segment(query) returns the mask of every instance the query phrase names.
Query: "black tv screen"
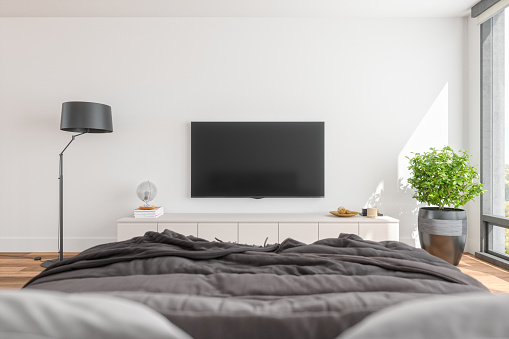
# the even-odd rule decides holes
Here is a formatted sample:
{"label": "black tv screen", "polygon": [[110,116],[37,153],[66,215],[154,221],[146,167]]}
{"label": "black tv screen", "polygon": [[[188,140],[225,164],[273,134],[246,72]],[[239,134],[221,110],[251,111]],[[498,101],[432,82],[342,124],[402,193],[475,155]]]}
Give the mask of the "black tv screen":
{"label": "black tv screen", "polygon": [[324,122],[191,122],[191,197],[250,197],[254,198],[275,197],[324,197]]}

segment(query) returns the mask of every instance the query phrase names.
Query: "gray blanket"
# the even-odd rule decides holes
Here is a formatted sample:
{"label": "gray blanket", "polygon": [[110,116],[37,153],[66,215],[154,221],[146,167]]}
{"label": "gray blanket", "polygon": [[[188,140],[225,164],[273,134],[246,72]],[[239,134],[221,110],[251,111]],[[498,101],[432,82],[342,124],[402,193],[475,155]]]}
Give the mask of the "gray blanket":
{"label": "gray blanket", "polygon": [[53,290],[67,292],[101,292],[140,302],[153,308],[195,338],[333,338],[372,313],[394,304],[431,295],[488,291],[480,282],[462,273],[455,267],[419,249],[395,241],[379,242],[365,241],[355,235],[343,234],[338,238],[321,240],[309,245],[288,238],[279,245],[260,247],[208,241],[166,230],[162,233],[148,232],[143,236],[126,241],[96,246],[47,269],[28,283],[25,288]]}

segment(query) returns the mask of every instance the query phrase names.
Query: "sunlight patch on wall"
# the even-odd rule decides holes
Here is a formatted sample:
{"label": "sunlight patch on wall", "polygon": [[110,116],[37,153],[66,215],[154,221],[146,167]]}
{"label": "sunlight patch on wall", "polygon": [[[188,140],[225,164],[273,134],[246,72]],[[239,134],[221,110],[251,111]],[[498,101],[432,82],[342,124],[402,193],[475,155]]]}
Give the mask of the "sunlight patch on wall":
{"label": "sunlight patch on wall", "polygon": [[384,190],[384,182],[382,179],[378,184],[374,192],[370,197],[365,203],[363,207],[364,208],[381,208],[380,203],[380,199]]}
{"label": "sunlight patch on wall", "polygon": [[404,184],[409,177],[408,162],[407,156],[412,156],[411,152],[421,152],[428,151],[430,147],[441,148],[448,144],[448,113],[449,101],[448,84],[447,82],[433,103],[401,151],[398,156],[398,178],[403,179]]}
{"label": "sunlight patch on wall", "polygon": [[428,151],[431,146],[439,149],[448,144],[448,134],[449,100],[448,84],[446,83],[402,149],[398,156],[398,191],[401,198],[400,214],[398,216],[399,220],[409,222],[408,226],[413,226],[414,230],[411,235],[415,242],[414,247],[420,247],[420,243],[417,228],[417,213],[421,205],[412,197],[413,191],[410,187],[407,181],[410,175],[407,156],[412,156],[412,152],[416,153]]}

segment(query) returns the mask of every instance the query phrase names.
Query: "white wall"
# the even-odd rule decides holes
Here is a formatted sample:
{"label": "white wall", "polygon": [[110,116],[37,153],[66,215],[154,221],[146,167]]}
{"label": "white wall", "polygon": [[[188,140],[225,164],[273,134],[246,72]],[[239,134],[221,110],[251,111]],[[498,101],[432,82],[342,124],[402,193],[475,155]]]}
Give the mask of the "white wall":
{"label": "white wall", "polygon": [[[77,251],[94,244],[115,240],[116,219],[130,214],[139,203],[134,190],[140,182],[149,179],[157,184],[159,193],[155,203],[164,205],[166,212],[326,212],[340,205],[357,210],[370,203],[377,205],[382,212],[401,219],[401,240],[412,244],[418,206],[405,186],[406,154],[449,143],[454,148],[465,148],[465,72],[466,28],[465,19],[367,19],[245,18],[0,18],[0,251],[56,251],[58,195],[58,155],[72,135],[59,130],[61,102],[77,100],[101,102],[113,106],[114,133],[104,135],[85,135],[78,138],[65,153],[65,250]],[[190,199],[190,121],[326,121],[326,197],[322,199]]]}

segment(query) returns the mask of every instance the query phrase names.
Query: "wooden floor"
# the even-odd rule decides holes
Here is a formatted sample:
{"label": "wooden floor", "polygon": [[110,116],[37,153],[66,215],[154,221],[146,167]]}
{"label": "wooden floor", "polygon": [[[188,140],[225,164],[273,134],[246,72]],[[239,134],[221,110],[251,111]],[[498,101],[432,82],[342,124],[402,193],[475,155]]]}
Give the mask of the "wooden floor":
{"label": "wooden floor", "polygon": [[[57,258],[59,257],[58,253],[51,253],[45,252],[43,253],[0,253],[0,288],[6,288],[19,289],[33,277],[45,269],[40,266],[41,261],[35,261],[34,257],[41,256],[43,261]],[[64,257],[72,257],[78,253],[64,253]]]}
{"label": "wooden floor", "polygon": [[[0,253],[0,288],[4,288],[19,289],[33,277],[40,273],[44,268],[40,266],[41,261],[34,261],[34,257],[41,256],[43,261],[59,257],[57,253],[46,253]],[[458,267],[465,273],[473,277],[481,282],[490,289],[493,294],[502,294],[509,293],[509,271],[502,269],[478,259],[469,253],[465,253]],[[65,253],[63,257],[71,257],[78,253]]]}
{"label": "wooden floor", "polygon": [[464,253],[461,261],[458,267],[464,273],[473,277],[485,285],[493,294],[509,294],[509,271],[503,269],[476,258],[471,253]]}

